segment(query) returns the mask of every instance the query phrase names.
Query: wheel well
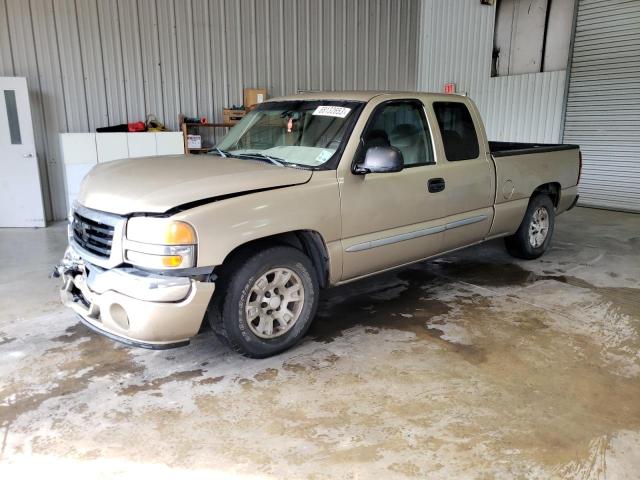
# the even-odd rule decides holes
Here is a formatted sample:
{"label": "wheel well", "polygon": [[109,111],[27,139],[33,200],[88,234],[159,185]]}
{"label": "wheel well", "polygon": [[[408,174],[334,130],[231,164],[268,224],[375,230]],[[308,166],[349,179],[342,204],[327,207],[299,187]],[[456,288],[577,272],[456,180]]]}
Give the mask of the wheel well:
{"label": "wheel well", "polygon": [[286,245],[298,249],[307,255],[311,261],[315,269],[320,287],[324,288],[328,285],[329,277],[329,258],[325,243],[322,237],[318,232],[311,230],[299,230],[272,235],[251,241],[237,247],[226,256],[221,266],[216,268],[222,272],[229,270],[230,266],[239,259],[256,251],[276,245]]}
{"label": "wheel well", "polygon": [[541,185],[536,188],[532,194],[532,197],[540,193],[547,194],[551,199],[555,207],[557,207],[559,203],[560,197],[560,192],[561,188],[559,183],[555,182],[552,182]]}

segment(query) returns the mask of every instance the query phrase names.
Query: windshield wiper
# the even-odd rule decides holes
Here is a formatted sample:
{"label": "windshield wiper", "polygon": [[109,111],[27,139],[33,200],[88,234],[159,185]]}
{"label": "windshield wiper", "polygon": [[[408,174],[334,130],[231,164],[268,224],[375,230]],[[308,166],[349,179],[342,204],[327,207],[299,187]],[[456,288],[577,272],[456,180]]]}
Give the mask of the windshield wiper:
{"label": "windshield wiper", "polygon": [[228,152],[217,147],[214,147],[214,148],[208,151],[207,153],[215,152],[216,153],[222,157],[225,158],[226,158],[232,155]]}
{"label": "windshield wiper", "polygon": [[264,154],[258,153],[233,153],[233,154],[226,152],[230,155],[237,158],[245,158],[266,161],[273,164],[277,166],[284,167],[284,163],[273,157]]}

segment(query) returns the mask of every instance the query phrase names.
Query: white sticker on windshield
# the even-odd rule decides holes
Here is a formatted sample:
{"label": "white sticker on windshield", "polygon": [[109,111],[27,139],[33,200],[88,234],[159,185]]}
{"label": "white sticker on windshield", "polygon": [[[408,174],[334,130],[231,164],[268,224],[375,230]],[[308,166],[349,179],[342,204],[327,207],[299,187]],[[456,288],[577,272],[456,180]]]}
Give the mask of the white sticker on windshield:
{"label": "white sticker on windshield", "polygon": [[345,118],[349,113],[351,109],[349,108],[337,106],[318,106],[313,113],[313,115],[328,116],[332,117]]}
{"label": "white sticker on windshield", "polygon": [[334,152],[330,150],[326,149],[324,149],[316,156],[315,160],[320,163],[324,163],[325,162],[331,158]]}

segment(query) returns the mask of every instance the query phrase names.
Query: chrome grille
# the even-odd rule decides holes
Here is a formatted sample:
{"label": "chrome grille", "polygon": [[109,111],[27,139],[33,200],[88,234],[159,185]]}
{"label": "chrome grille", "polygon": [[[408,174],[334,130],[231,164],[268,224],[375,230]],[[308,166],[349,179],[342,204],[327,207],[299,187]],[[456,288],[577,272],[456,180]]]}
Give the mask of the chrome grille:
{"label": "chrome grille", "polygon": [[114,226],[103,223],[83,216],[76,212],[73,214],[73,222],[72,226],[73,232],[73,239],[78,246],[90,253],[99,257],[106,258],[110,257],[114,234]]}

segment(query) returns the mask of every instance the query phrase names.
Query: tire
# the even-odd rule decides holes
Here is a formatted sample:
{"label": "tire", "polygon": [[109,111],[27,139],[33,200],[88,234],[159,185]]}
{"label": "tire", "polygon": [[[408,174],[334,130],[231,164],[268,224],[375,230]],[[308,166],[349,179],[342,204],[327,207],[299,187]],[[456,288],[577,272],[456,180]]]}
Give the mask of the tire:
{"label": "tire", "polygon": [[[537,194],[530,201],[526,212],[521,224],[515,234],[505,238],[505,245],[509,254],[517,258],[528,259],[534,259],[543,255],[548,248],[553,234],[555,222],[555,208],[549,196],[545,194]],[[544,227],[545,222],[546,217],[546,228]]]}
{"label": "tire", "polygon": [[281,352],[295,345],[306,333],[315,315],[317,309],[319,288],[316,272],[309,258],[302,251],[286,246],[272,246],[253,254],[245,254],[232,261],[227,269],[227,273],[217,282],[223,286],[216,292],[207,312],[209,322],[216,335],[233,350],[251,358],[265,358]]}

